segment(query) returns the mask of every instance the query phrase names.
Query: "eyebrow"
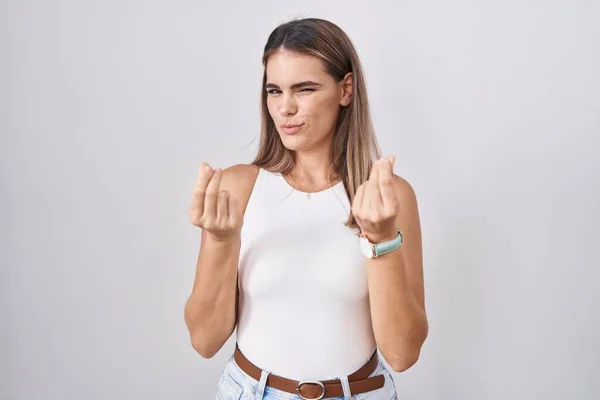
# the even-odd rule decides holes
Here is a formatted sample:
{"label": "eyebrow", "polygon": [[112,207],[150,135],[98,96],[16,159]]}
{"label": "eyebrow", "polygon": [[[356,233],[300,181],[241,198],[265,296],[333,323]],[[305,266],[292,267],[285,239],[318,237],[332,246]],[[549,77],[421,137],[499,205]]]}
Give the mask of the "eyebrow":
{"label": "eyebrow", "polygon": [[[322,86],[324,85],[311,81],[305,81],[297,83],[296,83],[291,86],[291,90],[304,87],[309,86]],[[279,89],[281,88],[277,85],[272,83],[268,83],[265,85],[265,89]]]}

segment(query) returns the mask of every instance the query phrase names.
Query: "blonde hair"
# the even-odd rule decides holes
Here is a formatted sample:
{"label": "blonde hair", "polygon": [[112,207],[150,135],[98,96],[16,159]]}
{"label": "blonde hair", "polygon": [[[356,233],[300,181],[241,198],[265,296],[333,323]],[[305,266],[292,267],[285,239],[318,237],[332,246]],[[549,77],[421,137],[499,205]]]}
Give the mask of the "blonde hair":
{"label": "blonde hair", "polygon": [[[326,20],[315,18],[307,18],[290,21],[280,25],[271,33],[265,46],[262,61],[264,67],[261,101],[262,116],[261,121],[261,134],[258,152],[252,164],[276,173],[287,174],[291,172],[294,166],[293,151],[286,148],[281,141],[272,118],[267,108],[266,71],[267,62],[272,54],[282,49],[316,57],[322,60],[328,73],[339,83],[349,71],[353,73],[351,103],[345,107],[340,106],[340,113],[336,124],[331,151],[332,167],[342,180],[351,205],[358,187],[368,180],[373,161],[382,157],[376,138],[371,118],[365,81],[360,61],[352,43],[344,31],[336,25]],[[351,211],[344,225],[353,228],[359,227]]]}

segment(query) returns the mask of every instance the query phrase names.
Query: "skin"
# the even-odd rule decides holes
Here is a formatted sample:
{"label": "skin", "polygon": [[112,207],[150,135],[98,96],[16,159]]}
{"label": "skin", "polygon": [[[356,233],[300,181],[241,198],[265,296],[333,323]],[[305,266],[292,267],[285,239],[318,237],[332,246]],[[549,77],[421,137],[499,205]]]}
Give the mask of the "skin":
{"label": "skin", "polygon": [[400,372],[409,368],[417,362],[423,344],[428,334],[428,322],[425,310],[424,294],[422,244],[420,222],[416,196],[412,187],[407,181],[393,174],[394,155],[375,161],[368,181],[359,186],[352,205],[352,211],[362,232],[371,242],[380,243],[393,239],[397,234],[397,229],[401,230],[403,237],[403,243],[401,247],[382,256],[366,260],[367,275],[372,324],[376,343],[382,355],[395,371]]}
{"label": "skin", "polygon": [[[425,310],[424,295],[421,228],[416,196],[411,184],[393,173],[395,156],[388,156],[375,161],[369,179],[360,186],[352,203],[352,211],[362,232],[371,242],[378,243],[393,239],[400,228],[403,235],[403,244],[399,249],[374,259],[367,259],[366,263],[373,331],[378,348],[390,366],[398,372],[408,369],[418,360],[421,348],[428,334],[428,323]],[[239,248],[243,215],[258,172],[257,166],[240,164],[221,170],[202,162],[190,209],[190,220],[208,234],[202,234],[201,253],[205,256],[199,258],[193,292],[188,303],[186,318],[194,346],[204,357],[212,357],[232,333],[237,320],[236,299],[229,294],[234,287],[238,260],[235,256],[224,261],[223,254],[234,254]],[[271,56],[267,65],[267,107],[284,145],[296,153],[295,166],[292,172],[297,189],[308,192],[321,190],[329,184],[327,174],[332,160],[329,155],[336,123],[341,108],[349,105],[352,100],[352,74],[348,73],[341,82],[336,82],[325,70],[321,61],[314,57],[281,51]],[[304,124],[301,130],[293,135],[286,135],[281,128],[283,123]],[[223,284],[215,285],[215,275],[220,273]],[[223,300],[215,306],[215,298]]]}
{"label": "skin", "polygon": [[[352,74],[348,73],[341,82],[336,82],[325,70],[323,63],[315,57],[297,54],[289,51],[281,51],[271,55],[266,68],[267,80],[266,89],[268,94],[267,105],[270,114],[274,121],[281,139],[285,147],[296,152],[295,167],[291,173],[305,191],[315,191],[328,183],[327,174],[332,160],[329,155],[334,133],[334,129],[341,108],[350,104],[352,93]],[[300,131],[293,135],[286,135],[280,127],[287,122],[293,124],[304,123]],[[312,82],[315,84],[293,86],[304,82]]]}

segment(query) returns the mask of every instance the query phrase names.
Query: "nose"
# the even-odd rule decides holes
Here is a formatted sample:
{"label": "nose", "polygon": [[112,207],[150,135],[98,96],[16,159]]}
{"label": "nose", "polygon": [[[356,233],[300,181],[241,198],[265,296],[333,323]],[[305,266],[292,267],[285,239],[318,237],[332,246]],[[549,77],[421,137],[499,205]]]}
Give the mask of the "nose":
{"label": "nose", "polygon": [[294,96],[289,94],[283,94],[281,97],[281,101],[279,105],[278,110],[281,116],[287,117],[293,115],[297,112],[297,105]]}

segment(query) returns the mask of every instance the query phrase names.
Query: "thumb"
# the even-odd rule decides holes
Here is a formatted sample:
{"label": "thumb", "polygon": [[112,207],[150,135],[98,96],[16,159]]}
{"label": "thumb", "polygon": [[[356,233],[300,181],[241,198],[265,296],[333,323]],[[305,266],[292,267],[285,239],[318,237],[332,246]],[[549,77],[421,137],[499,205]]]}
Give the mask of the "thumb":
{"label": "thumb", "polygon": [[395,161],[395,158],[397,158],[393,155],[388,156],[387,158],[390,163],[392,167],[392,171],[393,169]]}

